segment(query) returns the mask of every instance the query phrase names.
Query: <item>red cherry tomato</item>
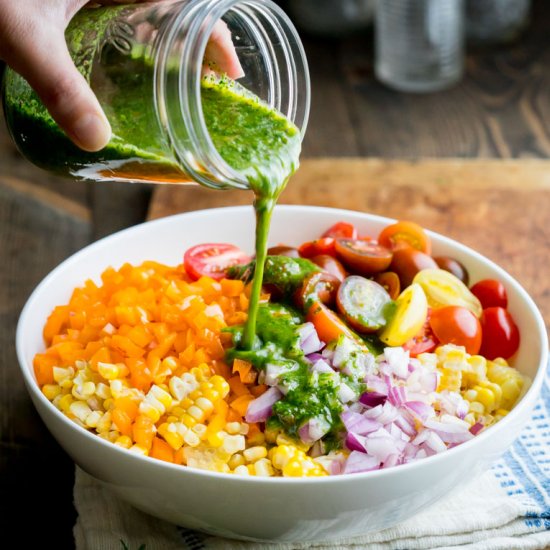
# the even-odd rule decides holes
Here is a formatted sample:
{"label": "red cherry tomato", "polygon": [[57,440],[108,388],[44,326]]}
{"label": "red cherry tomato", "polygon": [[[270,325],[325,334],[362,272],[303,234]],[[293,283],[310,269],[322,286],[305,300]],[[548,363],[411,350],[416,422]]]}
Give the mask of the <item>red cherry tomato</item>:
{"label": "red cherry tomato", "polygon": [[399,295],[401,291],[401,285],[400,280],[398,276],[395,272],[389,271],[385,271],[377,274],[373,277],[374,281],[383,286],[390,296],[392,300],[396,300]]}
{"label": "red cherry tomato", "polygon": [[324,254],[319,255],[311,257],[310,260],[321,268],[322,270],[327,272],[336,277],[341,281],[347,276],[347,272],[341,262],[334,257],[330,255]]}
{"label": "red cherry tomato", "polygon": [[324,237],[316,240],[306,242],[302,244],[299,248],[299,252],[301,257],[308,258],[322,254],[335,255],[335,239],[331,237]]}
{"label": "red cherry tomato", "polygon": [[390,269],[396,273],[400,280],[402,288],[405,288],[411,284],[416,274],[423,269],[434,269],[438,267],[434,259],[429,255],[421,251],[411,247],[404,247],[394,250]]}
{"label": "red cherry tomato", "polygon": [[427,254],[431,254],[431,241],[428,235],[420,225],[414,222],[408,221],[399,221],[385,227],[378,236],[378,242],[382,245],[393,250],[405,246],[409,246]]}
{"label": "red cherry tomato", "polygon": [[469,310],[462,306],[447,306],[442,308],[432,309],[429,322],[432,330],[436,338],[443,344],[453,344],[465,347],[467,353],[474,355],[479,353],[482,342],[482,328],[480,323],[476,316]]}
{"label": "red cherry tomato", "polygon": [[329,228],[322,236],[323,238],[327,237],[336,238],[345,238],[356,239],[358,235],[357,230],[353,224],[345,222],[338,222]]}
{"label": "red cherry tomato", "polygon": [[511,314],[505,309],[501,307],[490,307],[483,310],[481,321],[483,335],[480,354],[491,360],[498,358],[508,359],[516,352],[519,347],[520,341],[520,335],[519,330]]}
{"label": "red cherry tomato", "polygon": [[336,255],[349,271],[362,275],[370,275],[386,270],[391,262],[392,256],[392,252],[385,247],[380,245],[373,241],[369,241],[354,239],[336,239],[335,246]]}
{"label": "red cherry tomato", "polygon": [[358,337],[355,334],[336,313],[324,305],[320,302],[315,302],[310,306],[306,316],[306,320],[313,323],[319,337],[323,342],[328,343],[338,339],[342,334],[354,340]]}
{"label": "red cherry tomato", "polygon": [[294,301],[297,306],[307,312],[311,303],[318,302],[331,306],[335,304],[338,289],[341,281],[333,275],[327,272],[315,272],[305,278],[301,285],[294,294]]}
{"label": "red cherry tomato", "polygon": [[219,243],[206,243],[189,248],[184,255],[184,266],[186,271],[190,277],[196,280],[203,276],[207,276],[217,280],[224,278],[228,267],[235,265],[249,263],[252,258],[239,248],[231,244]]}
{"label": "red cherry tomato", "polygon": [[432,330],[430,325],[431,307],[428,311],[428,316],[421,330],[418,334],[403,345],[404,349],[409,351],[410,357],[416,357],[422,353],[429,353],[433,351],[439,343]]}
{"label": "red cherry tomato", "polygon": [[455,259],[450,257],[445,256],[433,257],[439,268],[447,271],[454,275],[459,279],[466,285],[468,286],[469,282],[469,274],[466,268],[462,263]]}
{"label": "red cherry tomato", "polygon": [[279,255],[296,258],[299,258],[300,256],[298,249],[296,248],[284,245],[279,245],[269,248],[267,252],[269,255]]}
{"label": "red cherry tomato", "polygon": [[508,304],[508,300],[506,290],[504,286],[500,281],[493,279],[484,279],[474,284],[470,289],[473,294],[479,299],[484,310],[485,309],[491,307],[500,307],[506,309]]}

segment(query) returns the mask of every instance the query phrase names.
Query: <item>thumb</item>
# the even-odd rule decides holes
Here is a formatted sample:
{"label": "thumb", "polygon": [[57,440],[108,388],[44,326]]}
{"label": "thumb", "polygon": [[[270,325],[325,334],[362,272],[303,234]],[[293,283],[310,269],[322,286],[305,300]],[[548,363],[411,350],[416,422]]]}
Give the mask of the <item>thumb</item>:
{"label": "thumb", "polygon": [[111,131],[109,123],[97,99],[85,79],[75,66],[69,54],[63,33],[51,34],[47,37],[42,35],[29,42],[20,55],[17,63],[12,64],[13,68],[22,75],[36,92],[54,119],[76,145],[81,149],[92,152],[102,149],[110,141]]}

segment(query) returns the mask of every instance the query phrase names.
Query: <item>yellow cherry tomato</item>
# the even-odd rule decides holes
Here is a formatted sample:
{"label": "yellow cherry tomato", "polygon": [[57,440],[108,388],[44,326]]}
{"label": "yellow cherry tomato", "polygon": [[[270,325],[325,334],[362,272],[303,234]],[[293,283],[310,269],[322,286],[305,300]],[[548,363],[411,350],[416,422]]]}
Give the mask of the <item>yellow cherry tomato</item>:
{"label": "yellow cherry tomato", "polygon": [[477,317],[481,317],[482,310],[482,306],[479,300],[468,288],[461,280],[451,273],[442,269],[433,269],[429,268],[418,272],[414,278],[413,283],[420,285],[424,291],[428,301],[429,306],[435,309],[447,306],[462,306],[468,309]]}
{"label": "yellow cherry tomato", "polygon": [[417,284],[412,284],[405,289],[398,297],[395,303],[396,307],[395,312],[393,316],[379,335],[380,340],[389,346],[400,346],[404,344],[419,333],[423,327],[427,318],[428,310],[428,302],[425,294],[421,286]]}

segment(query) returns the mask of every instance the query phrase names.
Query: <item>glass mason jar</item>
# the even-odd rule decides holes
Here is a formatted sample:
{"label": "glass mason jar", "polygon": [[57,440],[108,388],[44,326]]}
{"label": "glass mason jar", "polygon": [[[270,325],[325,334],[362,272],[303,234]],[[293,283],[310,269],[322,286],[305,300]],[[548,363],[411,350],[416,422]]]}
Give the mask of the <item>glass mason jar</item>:
{"label": "glass mason jar", "polygon": [[464,56],[464,0],[378,0],[375,12],[375,74],[381,82],[394,89],[407,92],[434,92],[448,87],[459,81],[463,74]]}
{"label": "glass mason jar", "polygon": [[[238,89],[280,113],[294,124],[303,135],[308,119],[310,100],[309,74],[305,54],[297,32],[286,14],[272,0],[181,0],[173,2],[149,3],[83,9],[72,20],[66,32],[66,38],[72,58],[93,89],[112,127],[112,139],[104,149],[96,153],[85,152],[76,147],[58,127],[27,82],[8,68],[3,85],[3,105],[8,128],[21,153],[39,167],[74,177],[96,180],[186,183],[195,182],[214,188],[250,188],[243,169],[228,164],[215,146],[204,113],[204,53],[215,25],[222,19],[229,28],[244,74],[238,81]],[[215,117],[213,124],[223,124],[223,102],[212,107]],[[260,139],[261,134],[251,128],[250,140]],[[246,129],[233,128],[237,133]]]}

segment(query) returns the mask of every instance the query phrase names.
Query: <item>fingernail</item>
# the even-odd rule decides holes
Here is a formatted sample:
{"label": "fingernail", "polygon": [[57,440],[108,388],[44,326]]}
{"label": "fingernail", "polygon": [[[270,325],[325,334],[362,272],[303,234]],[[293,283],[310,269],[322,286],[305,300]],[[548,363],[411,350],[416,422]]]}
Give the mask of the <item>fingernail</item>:
{"label": "fingernail", "polygon": [[87,113],[79,118],[74,124],[72,130],[75,138],[81,148],[87,151],[93,152],[98,151],[107,145],[111,136],[111,129],[107,120],[97,114]]}

